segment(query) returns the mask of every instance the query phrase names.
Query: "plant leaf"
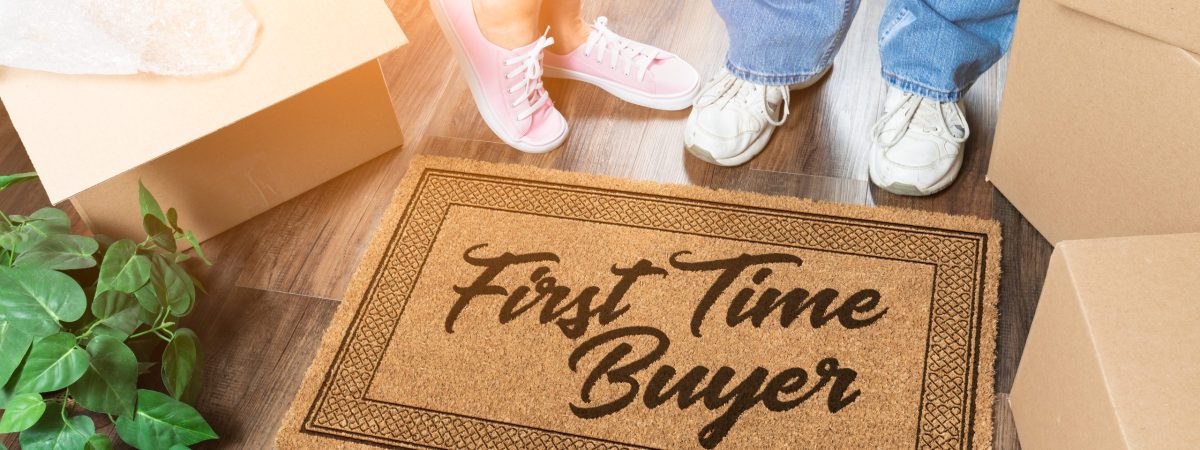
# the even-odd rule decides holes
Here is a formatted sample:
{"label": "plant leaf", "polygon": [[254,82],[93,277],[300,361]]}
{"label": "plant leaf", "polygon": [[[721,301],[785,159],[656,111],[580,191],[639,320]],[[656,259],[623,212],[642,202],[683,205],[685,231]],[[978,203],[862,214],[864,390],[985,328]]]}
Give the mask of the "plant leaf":
{"label": "plant leaf", "polygon": [[174,253],[177,249],[176,242],[173,231],[169,227],[163,223],[161,219],[150,214],[146,214],[143,218],[143,225],[147,234],[156,246],[170,253]]}
{"label": "plant leaf", "polygon": [[164,214],[162,209],[157,201],[140,180],[138,181],[139,190],[139,203],[142,216],[151,215],[158,219],[160,223],[167,223],[167,218]]}
{"label": "plant leaf", "polygon": [[45,402],[41,394],[37,393],[18,394],[9,400],[0,419],[0,433],[10,433],[22,431],[34,425],[42,415],[46,408]]}
{"label": "plant leaf", "polygon": [[67,234],[56,234],[39,242],[17,257],[14,262],[14,266],[21,267],[42,268],[56,270],[73,270],[94,267],[96,263],[92,255],[98,250],[99,244],[91,237]]}
{"label": "plant leaf", "polygon": [[82,376],[88,367],[89,354],[77,346],[75,337],[72,333],[61,332],[36,340],[32,345],[29,355],[16,380],[14,393],[49,392],[64,388],[72,384]]}
{"label": "plant leaf", "polygon": [[37,230],[45,232],[47,234],[61,234],[70,232],[70,220],[67,214],[63,211],[57,208],[51,207],[46,207],[38,210],[21,220],[27,225],[34,225]]}
{"label": "plant leaf", "polygon": [[90,340],[86,350],[90,356],[87,369],[81,378],[70,386],[70,395],[88,410],[116,415],[134,414],[134,403],[136,398],[137,364],[136,356],[125,344],[116,338],[105,336],[97,336]]}
{"label": "plant leaf", "polygon": [[82,415],[74,416],[65,421],[59,410],[52,410],[44,413],[40,419],[30,428],[22,432],[19,437],[19,442],[23,450],[76,450],[82,448],[89,436],[95,434],[95,428],[94,423],[90,417]]}
{"label": "plant leaf", "polygon": [[84,450],[113,450],[111,439],[107,435],[101,434],[94,434],[85,442]]}
{"label": "plant leaf", "polygon": [[154,320],[154,317],[159,314],[163,306],[163,301],[158,294],[165,289],[154,287],[161,284],[161,279],[156,279],[154,274],[154,269],[152,269],[151,281],[135,292],[134,296],[137,301],[143,310],[148,313],[149,320]]}
{"label": "plant leaf", "polygon": [[181,328],[175,332],[173,337],[164,350],[162,358],[161,376],[164,384],[171,395],[175,398],[187,403],[194,401],[201,385],[202,371],[202,356],[199,350],[197,335],[191,329]]}
{"label": "plant leaf", "polygon": [[150,275],[150,261],[146,256],[137,254],[137,244],[126,238],[113,243],[107,250],[102,261],[98,279],[97,294],[113,289],[123,292],[132,293],[147,283]]}
{"label": "plant leaf", "polygon": [[116,426],[118,434],[125,442],[141,450],[166,450],[175,445],[190,445],[204,441],[219,438],[216,434],[195,409],[163,393],[142,389],[138,389],[137,413],[133,416],[122,416],[117,419]]}
{"label": "plant leaf", "polygon": [[65,212],[55,208],[43,208],[26,217],[18,215],[10,215],[9,219],[20,226],[9,229],[0,235],[0,246],[18,254],[23,253],[45,240],[55,235],[70,234],[70,221]]}
{"label": "plant leaf", "polygon": [[106,291],[96,296],[91,305],[92,314],[99,320],[101,324],[126,335],[132,334],[137,327],[143,323],[140,317],[140,306],[133,295],[118,291]]}
{"label": "plant leaf", "polygon": [[23,360],[32,342],[32,337],[16,328],[11,322],[0,322],[0,386],[6,385],[10,378],[16,369]]}
{"label": "plant leaf", "polygon": [[87,305],[85,294],[77,282],[68,275],[53,270],[25,268],[0,268],[0,321],[10,322],[22,331],[35,337],[47,336],[61,330],[60,322],[71,322],[81,318]]}
{"label": "plant leaf", "polygon": [[37,179],[38,177],[35,172],[26,172],[24,173],[20,173],[0,176],[0,190],[7,188],[20,183]]}
{"label": "plant leaf", "polygon": [[183,231],[178,225],[178,215],[176,209],[172,207],[167,209],[166,216],[166,223],[177,233],[182,233]]}
{"label": "plant leaf", "polygon": [[46,238],[22,226],[10,229],[0,234],[0,248],[1,248],[19,255],[42,241]]}
{"label": "plant leaf", "polygon": [[162,275],[162,285],[165,290],[162,298],[169,307],[173,315],[181,317],[190,313],[195,301],[195,288],[189,275],[182,267],[160,255],[155,255],[154,261]]}
{"label": "plant leaf", "polygon": [[205,264],[211,266],[212,262],[205,256],[201,248],[201,246],[197,238],[191,230],[189,230],[184,232],[184,238],[191,244],[197,255]]}

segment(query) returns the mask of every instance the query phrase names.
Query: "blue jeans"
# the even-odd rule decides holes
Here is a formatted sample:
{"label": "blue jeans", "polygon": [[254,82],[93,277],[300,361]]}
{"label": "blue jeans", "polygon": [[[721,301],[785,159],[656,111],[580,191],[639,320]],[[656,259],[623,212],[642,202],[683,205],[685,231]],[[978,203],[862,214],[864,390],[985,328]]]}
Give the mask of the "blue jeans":
{"label": "blue jeans", "polygon": [[[955,101],[1007,51],[1012,35],[1018,0],[889,0],[878,30],[883,79],[895,88],[943,101]],[[712,0],[716,9],[726,23],[730,43],[725,67],[736,77],[761,84],[784,85],[807,81],[828,68],[841,45],[858,8],[858,0]]]}

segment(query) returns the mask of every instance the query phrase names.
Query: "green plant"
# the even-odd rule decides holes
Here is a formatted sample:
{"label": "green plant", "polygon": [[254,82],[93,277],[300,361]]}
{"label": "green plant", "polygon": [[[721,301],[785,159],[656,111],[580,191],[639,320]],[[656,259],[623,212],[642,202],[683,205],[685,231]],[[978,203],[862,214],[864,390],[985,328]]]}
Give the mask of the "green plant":
{"label": "green plant", "polygon": [[[178,319],[189,314],[202,287],[180,264],[191,257],[176,245],[181,239],[191,243],[198,258],[208,264],[193,233],[179,228],[175,209],[163,210],[153,196],[139,183],[140,207],[147,238],[141,242],[71,234],[69,216],[57,208],[44,208],[26,216],[0,214],[0,411],[0,433],[18,433],[23,449],[109,449],[112,444],[106,435],[96,433],[93,418],[82,410],[105,415],[115,422],[118,436],[127,443],[141,450],[176,449],[218,437],[190,403],[200,387],[201,361],[196,333],[178,326]],[[166,393],[138,387],[139,376],[153,372],[156,364]],[[0,190],[37,178],[35,173],[0,176]]]}

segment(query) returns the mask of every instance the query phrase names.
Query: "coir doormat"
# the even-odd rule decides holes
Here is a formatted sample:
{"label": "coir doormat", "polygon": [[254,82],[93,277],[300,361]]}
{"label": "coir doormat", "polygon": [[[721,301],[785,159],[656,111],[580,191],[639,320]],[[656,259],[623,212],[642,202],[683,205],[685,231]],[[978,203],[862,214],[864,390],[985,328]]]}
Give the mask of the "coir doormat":
{"label": "coir doormat", "polygon": [[990,448],[1000,229],[993,221],[909,211],[847,206],[446,159],[419,159],[413,163],[358,270],[280,433],[279,448],[561,449],[734,448]]}

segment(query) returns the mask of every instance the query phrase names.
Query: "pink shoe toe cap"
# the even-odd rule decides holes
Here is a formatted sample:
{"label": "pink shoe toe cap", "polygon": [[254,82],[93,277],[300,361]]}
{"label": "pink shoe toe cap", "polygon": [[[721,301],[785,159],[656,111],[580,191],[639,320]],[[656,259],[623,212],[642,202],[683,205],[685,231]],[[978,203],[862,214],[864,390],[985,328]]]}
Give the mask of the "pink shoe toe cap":
{"label": "pink shoe toe cap", "polygon": [[694,92],[701,81],[699,73],[688,63],[681,58],[673,56],[665,59],[658,60],[650,67],[650,71],[653,75],[653,94],[665,96],[680,95]]}

